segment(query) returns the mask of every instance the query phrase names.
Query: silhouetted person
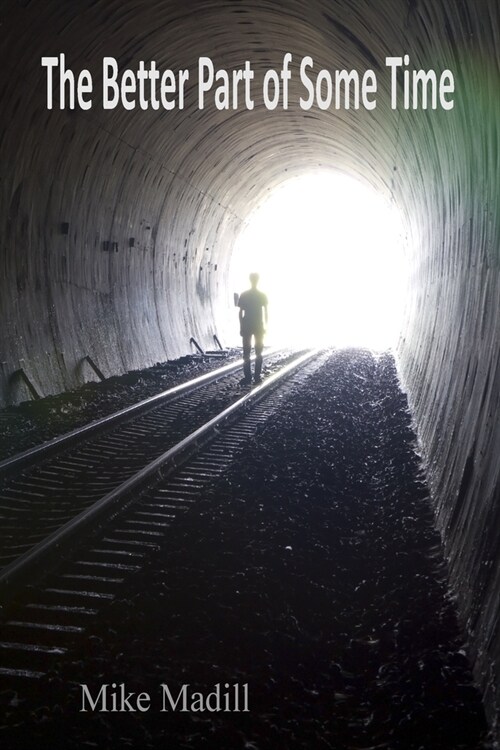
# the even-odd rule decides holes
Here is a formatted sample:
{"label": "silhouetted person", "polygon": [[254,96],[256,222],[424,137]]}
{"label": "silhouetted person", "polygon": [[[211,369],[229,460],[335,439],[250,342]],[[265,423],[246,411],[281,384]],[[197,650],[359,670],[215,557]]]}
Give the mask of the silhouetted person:
{"label": "silhouetted person", "polygon": [[256,355],[255,364],[254,382],[259,383],[261,378],[263,344],[265,329],[268,319],[268,313],[267,309],[268,303],[267,296],[257,288],[259,277],[258,273],[250,273],[251,288],[240,294],[238,304],[239,308],[240,334],[243,340],[244,378],[243,383],[251,384],[251,370],[250,355],[253,335]]}

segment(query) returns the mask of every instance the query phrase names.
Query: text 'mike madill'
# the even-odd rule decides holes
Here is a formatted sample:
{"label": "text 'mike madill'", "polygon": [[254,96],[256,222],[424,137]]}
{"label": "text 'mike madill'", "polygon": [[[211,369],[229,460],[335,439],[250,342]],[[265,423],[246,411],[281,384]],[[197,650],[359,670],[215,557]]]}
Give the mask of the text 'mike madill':
{"label": "text 'mike madill'", "polygon": [[[190,684],[184,684],[175,690],[171,690],[167,684],[160,684],[158,709],[162,712],[249,712],[249,704],[248,683],[241,684],[217,683],[210,692],[203,692],[190,690]],[[101,685],[99,689],[91,690],[87,684],[80,684],[81,694],[81,703],[80,712],[100,712],[104,713],[123,712],[146,712],[150,710],[152,702],[151,693],[145,692],[127,691],[125,683],[110,683]]]}

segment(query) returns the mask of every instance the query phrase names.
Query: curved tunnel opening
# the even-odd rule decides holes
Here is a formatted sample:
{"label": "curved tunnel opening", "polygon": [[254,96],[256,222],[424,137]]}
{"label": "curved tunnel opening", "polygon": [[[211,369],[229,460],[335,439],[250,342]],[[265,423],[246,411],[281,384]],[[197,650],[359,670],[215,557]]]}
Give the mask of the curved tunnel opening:
{"label": "curved tunnel opening", "polygon": [[286,180],[276,187],[250,215],[235,242],[230,264],[230,287],[236,294],[248,285],[248,275],[253,271],[260,272],[260,285],[269,298],[269,321],[266,338],[270,345],[364,347],[378,352],[395,347],[403,325],[403,311],[408,272],[408,252],[404,222],[396,206],[369,185],[335,170],[316,169]]}

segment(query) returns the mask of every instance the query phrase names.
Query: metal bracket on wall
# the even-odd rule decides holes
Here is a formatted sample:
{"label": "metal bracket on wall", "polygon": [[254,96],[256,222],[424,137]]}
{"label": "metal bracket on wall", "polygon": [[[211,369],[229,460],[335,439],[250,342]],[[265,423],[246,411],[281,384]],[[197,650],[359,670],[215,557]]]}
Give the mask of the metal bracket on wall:
{"label": "metal bracket on wall", "polygon": [[33,383],[24,370],[25,369],[20,368],[11,374],[10,379],[11,384],[14,384],[16,380],[21,380],[27,387],[33,399],[37,400],[41,398],[41,395]]}
{"label": "metal bracket on wall", "polygon": [[99,378],[100,380],[104,380],[106,379],[104,375],[89,355],[86,355],[82,360],[87,361],[90,366]]}
{"label": "metal bracket on wall", "polygon": [[204,355],[205,353],[204,351],[193,337],[191,337],[189,343],[194,345],[199,352],[200,354]]}
{"label": "metal bracket on wall", "polygon": [[207,358],[220,358],[226,356],[226,352],[222,351],[204,351],[192,336],[190,339],[190,344],[193,344],[201,355]]}

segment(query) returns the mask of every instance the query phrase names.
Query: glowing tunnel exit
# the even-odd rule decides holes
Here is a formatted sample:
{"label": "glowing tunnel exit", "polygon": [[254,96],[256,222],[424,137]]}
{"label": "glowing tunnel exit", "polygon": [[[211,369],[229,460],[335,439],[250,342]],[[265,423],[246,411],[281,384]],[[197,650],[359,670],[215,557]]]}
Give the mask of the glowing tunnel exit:
{"label": "glowing tunnel exit", "polygon": [[260,287],[269,297],[269,322],[266,344],[361,346],[380,351],[395,345],[400,328],[406,277],[406,259],[403,223],[397,210],[375,191],[358,181],[336,172],[319,171],[283,182],[250,216],[235,246],[231,270],[232,290],[239,292],[248,287],[248,274],[254,270],[260,272]]}

